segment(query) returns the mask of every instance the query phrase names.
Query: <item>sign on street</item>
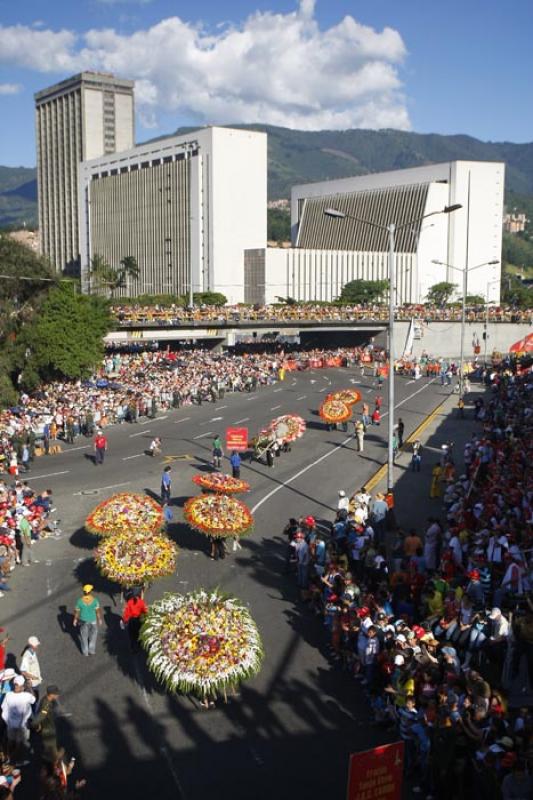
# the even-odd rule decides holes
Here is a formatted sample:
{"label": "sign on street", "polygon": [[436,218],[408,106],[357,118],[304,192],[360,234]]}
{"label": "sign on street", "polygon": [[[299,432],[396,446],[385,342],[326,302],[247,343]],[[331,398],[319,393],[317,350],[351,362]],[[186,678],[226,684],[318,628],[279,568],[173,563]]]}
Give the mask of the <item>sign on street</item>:
{"label": "sign on street", "polygon": [[403,742],[397,742],[350,755],[347,800],[401,800],[402,789],[404,747]]}
{"label": "sign on street", "polygon": [[248,448],[248,427],[228,427],[226,430],[226,448],[228,451],[245,452]]}

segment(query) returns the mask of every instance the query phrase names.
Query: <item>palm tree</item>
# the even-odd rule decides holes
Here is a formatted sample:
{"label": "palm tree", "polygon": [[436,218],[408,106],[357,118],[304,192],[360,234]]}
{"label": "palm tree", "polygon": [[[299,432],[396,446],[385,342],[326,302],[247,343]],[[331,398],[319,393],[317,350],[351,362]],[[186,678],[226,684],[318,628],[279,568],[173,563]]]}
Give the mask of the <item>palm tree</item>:
{"label": "palm tree", "polygon": [[128,279],[130,278],[134,280],[138,280],[140,273],[140,269],[137,261],[135,257],[130,255],[122,258],[120,265],[119,273],[121,274],[123,281],[123,285],[128,285]]}
{"label": "palm tree", "polygon": [[91,261],[91,274],[94,279],[94,284],[97,290],[103,289],[110,292],[110,296],[112,299],[115,289],[124,287],[125,281],[125,273],[121,270],[115,270],[106,260],[103,256],[96,254]]}

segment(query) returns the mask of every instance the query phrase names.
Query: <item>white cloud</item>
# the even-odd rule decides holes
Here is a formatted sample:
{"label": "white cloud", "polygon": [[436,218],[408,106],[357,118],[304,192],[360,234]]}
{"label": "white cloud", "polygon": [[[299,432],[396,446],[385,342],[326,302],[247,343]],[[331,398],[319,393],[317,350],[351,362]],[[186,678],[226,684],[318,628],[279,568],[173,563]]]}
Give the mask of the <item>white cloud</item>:
{"label": "white cloud", "polygon": [[92,29],[78,36],[71,31],[47,31],[18,26],[0,29],[0,62],[43,72],[68,73],[83,69],[98,69],[136,79],[136,102],[143,121],[151,126],[156,124],[158,112],[173,113],[182,121],[203,122],[260,122],[305,129],[365,127],[370,128],[389,127],[409,129],[410,123],[398,70],[407,54],[400,33],[390,28],[377,31],[348,16],[325,30],[320,29],[315,17],[315,0],[302,0],[293,13],[255,12],[240,25],[227,25],[212,32],[177,17],[166,18],[149,28],[126,35],[111,29]]}
{"label": "white cloud", "polygon": [[0,83],[0,95],[13,95],[17,94],[22,90],[22,86],[18,84],[8,83]]}

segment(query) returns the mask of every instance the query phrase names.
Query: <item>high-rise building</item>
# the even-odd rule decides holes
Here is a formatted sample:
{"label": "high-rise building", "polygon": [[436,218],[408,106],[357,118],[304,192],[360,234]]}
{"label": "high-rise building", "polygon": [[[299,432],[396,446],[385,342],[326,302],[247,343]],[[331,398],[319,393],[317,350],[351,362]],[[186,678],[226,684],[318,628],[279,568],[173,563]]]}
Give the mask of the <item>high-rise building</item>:
{"label": "high-rise building", "polygon": [[39,221],[42,253],[47,256],[58,271],[79,272],[78,184],[79,164],[85,160],[131,148],[134,143],[134,81],[115,78],[111,75],[92,72],[84,72],[35,93]]}

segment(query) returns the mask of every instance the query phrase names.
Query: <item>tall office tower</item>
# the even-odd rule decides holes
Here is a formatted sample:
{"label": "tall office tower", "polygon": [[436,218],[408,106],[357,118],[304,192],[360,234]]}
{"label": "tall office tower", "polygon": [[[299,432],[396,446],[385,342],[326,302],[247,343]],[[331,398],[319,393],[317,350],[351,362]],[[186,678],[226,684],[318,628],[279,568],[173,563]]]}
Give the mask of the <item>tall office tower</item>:
{"label": "tall office tower", "polygon": [[80,162],[108,154],[132,148],[134,144],[134,81],[118,79],[111,75],[92,72],[85,72],[35,93],[39,222],[41,245],[41,252],[48,257],[57,270],[75,273],[79,273],[78,174]]}

